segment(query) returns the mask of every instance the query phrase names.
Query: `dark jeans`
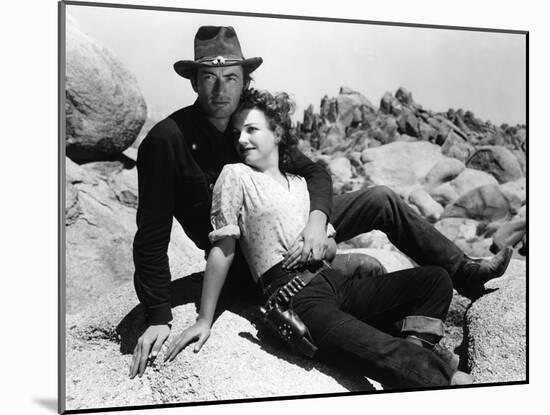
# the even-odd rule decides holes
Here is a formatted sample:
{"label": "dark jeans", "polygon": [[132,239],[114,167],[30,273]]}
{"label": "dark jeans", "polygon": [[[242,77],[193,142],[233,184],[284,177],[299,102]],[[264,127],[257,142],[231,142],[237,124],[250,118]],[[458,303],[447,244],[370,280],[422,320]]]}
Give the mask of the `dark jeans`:
{"label": "dark jeans", "polygon": [[[335,358],[352,363],[365,375],[387,386],[396,388],[441,386],[448,385],[453,374],[451,368],[433,352],[425,348],[409,342],[398,336],[413,334],[418,337],[436,341],[443,336],[443,325],[452,297],[452,283],[446,271],[438,265],[404,270],[388,274],[383,277],[346,277],[331,269],[323,271],[292,299],[292,307],[307,326],[319,351],[319,356],[330,355],[333,362]],[[288,279],[288,274],[276,266],[269,271],[273,280],[274,269],[283,283]]]}
{"label": "dark jeans", "polygon": [[336,241],[341,242],[363,233],[376,229],[385,233],[390,241],[400,250],[420,265],[438,265],[444,268],[453,277],[464,257],[463,253],[457,246],[438,231],[422,217],[415,213],[399,196],[386,186],[374,186],[366,189],[335,196],[333,202],[333,210],[330,220],[336,230]]}

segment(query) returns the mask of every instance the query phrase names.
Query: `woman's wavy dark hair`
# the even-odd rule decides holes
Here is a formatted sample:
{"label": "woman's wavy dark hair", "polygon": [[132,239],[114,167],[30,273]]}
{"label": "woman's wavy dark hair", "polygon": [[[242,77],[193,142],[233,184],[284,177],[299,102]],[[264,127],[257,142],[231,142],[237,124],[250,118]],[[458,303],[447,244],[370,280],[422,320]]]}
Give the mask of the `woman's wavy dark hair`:
{"label": "woman's wavy dark hair", "polygon": [[267,119],[270,130],[280,137],[280,141],[278,146],[279,154],[279,168],[282,172],[286,172],[293,159],[293,155],[298,144],[298,140],[292,127],[291,115],[295,109],[295,104],[288,94],[284,92],[272,94],[267,91],[250,88],[243,92],[237,112],[249,109],[257,109],[263,112]]}

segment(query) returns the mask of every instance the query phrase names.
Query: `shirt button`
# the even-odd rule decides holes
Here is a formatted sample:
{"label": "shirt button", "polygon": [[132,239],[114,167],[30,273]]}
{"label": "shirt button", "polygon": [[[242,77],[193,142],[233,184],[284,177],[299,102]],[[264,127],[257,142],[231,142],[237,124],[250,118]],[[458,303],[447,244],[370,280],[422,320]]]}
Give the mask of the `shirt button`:
{"label": "shirt button", "polygon": [[194,143],[193,142],[191,146],[192,150],[196,150],[197,149],[197,145]]}
{"label": "shirt button", "polygon": [[209,188],[212,192],[214,185],[213,183],[212,183],[209,184]]}

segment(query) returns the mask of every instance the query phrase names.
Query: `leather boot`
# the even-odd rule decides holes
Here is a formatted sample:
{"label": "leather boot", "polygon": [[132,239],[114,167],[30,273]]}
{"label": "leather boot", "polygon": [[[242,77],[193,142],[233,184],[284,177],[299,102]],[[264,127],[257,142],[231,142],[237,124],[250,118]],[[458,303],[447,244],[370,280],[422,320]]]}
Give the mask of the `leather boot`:
{"label": "leather boot", "polygon": [[487,259],[473,259],[466,256],[455,273],[452,278],[454,286],[458,293],[473,300],[479,298],[484,292],[484,284],[490,280],[502,276],[508,267],[513,251],[512,247],[506,247],[491,258]]}
{"label": "leather boot", "polygon": [[434,344],[428,342],[414,335],[409,335],[405,337],[405,340],[409,342],[425,348],[433,352],[438,356],[451,368],[453,372],[457,372],[460,360],[458,355],[454,353],[442,346],[438,343]]}

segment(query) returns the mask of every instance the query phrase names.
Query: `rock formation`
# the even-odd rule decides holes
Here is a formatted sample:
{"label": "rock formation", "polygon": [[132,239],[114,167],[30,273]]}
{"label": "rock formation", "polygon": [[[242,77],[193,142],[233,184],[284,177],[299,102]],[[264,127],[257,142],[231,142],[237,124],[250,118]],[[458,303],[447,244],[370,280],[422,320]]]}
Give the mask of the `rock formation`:
{"label": "rock formation", "polygon": [[66,155],[77,163],[110,159],[117,155],[133,143],[145,122],[146,114],[146,105],[140,91],[136,80],[109,51],[101,46],[78,28],[73,20],[69,18],[67,22],[66,45],[66,82],[65,101],[66,123]]}

